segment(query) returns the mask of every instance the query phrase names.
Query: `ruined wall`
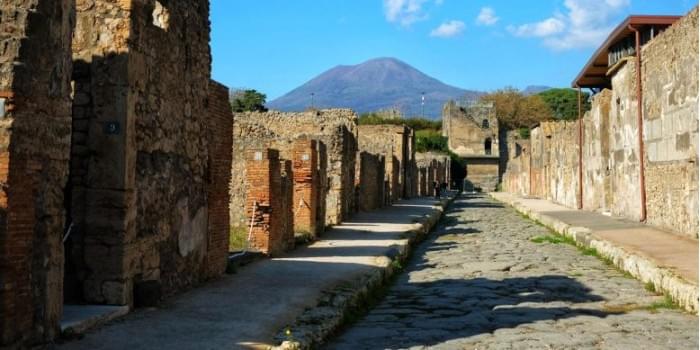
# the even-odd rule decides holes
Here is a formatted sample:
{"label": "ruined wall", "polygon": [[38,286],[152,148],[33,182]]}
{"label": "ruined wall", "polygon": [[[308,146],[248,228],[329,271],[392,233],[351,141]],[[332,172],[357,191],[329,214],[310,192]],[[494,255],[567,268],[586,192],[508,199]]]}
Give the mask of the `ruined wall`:
{"label": "ruined wall", "polygon": [[283,192],[282,174],[287,170],[280,167],[286,162],[280,162],[278,151],[269,149],[249,149],[244,155],[247,172],[247,191],[246,195],[245,214],[251,224],[249,248],[253,251],[257,251],[271,255],[276,255],[286,250],[287,241],[285,234],[288,207],[284,207],[287,196]]}
{"label": "ruined wall", "polygon": [[548,181],[547,188],[547,198],[557,203],[574,208],[577,207],[578,181],[578,127],[576,122],[543,122],[540,127],[543,131],[544,164],[546,177]]}
{"label": "ruined wall", "polygon": [[634,61],[630,60],[622,67],[618,71],[612,78],[612,93],[610,113],[610,167],[611,173],[610,184],[611,190],[615,195],[610,207],[612,214],[636,219],[640,219],[641,206],[639,147],[638,134],[637,111],[636,84],[635,80],[636,70]]}
{"label": "ruined wall", "polygon": [[646,45],[642,51],[644,126],[644,138],[646,153],[645,169],[647,193],[647,221],[651,224],[695,237],[698,233],[698,24],[698,7]]}
{"label": "ruined wall", "polygon": [[548,199],[556,203],[575,208],[577,207],[578,180],[578,128],[576,122],[558,121],[560,122],[543,122],[537,127],[531,130],[529,140],[519,140],[511,132],[508,136],[509,158],[506,171],[503,176],[503,190],[514,193],[539,197]]}
{"label": "ruined wall", "polygon": [[525,196],[530,194],[530,165],[531,161],[530,152],[530,139],[521,139],[518,131],[509,131],[506,136],[506,144],[501,146],[508,147],[508,159],[505,160],[506,168],[502,178],[501,189],[507,192]]}
{"label": "ruined wall", "polygon": [[0,3],[0,75],[0,347],[7,346],[29,347],[51,340],[58,334],[62,307],[63,248],[62,240],[65,229],[63,190],[68,178],[71,121],[70,100],[70,74],[71,68],[70,45],[74,11],[73,2],[65,0],[13,0]]}
{"label": "ruined wall", "polygon": [[380,208],[384,206],[385,190],[384,186],[385,182],[385,156],[362,151],[358,158],[357,178],[358,184],[358,209],[361,211],[371,211]]}
{"label": "ruined wall", "polygon": [[612,200],[611,191],[610,144],[610,111],[612,99],[612,92],[606,89],[593,97],[591,110],[584,115],[583,172],[583,209],[590,210],[608,211]]}
{"label": "ruined wall", "polygon": [[433,186],[433,182],[443,183],[449,181],[448,169],[450,162],[450,157],[444,154],[432,152],[424,152],[420,153],[416,153],[416,160],[419,177],[419,191],[421,196],[434,196]]}
{"label": "ruined wall", "polygon": [[361,125],[358,127],[359,137],[359,147],[360,151],[384,156],[386,167],[385,173],[389,182],[388,195],[392,203],[402,198],[408,198],[412,190],[414,178],[413,173],[413,169],[415,162],[415,152],[413,130],[403,125]]}
{"label": "ruined wall", "polygon": [[[694,8],[689,14],[645,45],[642,50],[643,133],[647,223],[697,239],[698,229],[698,108],[698,9]],[[641,219],[640,154],[638,135],[636,67],[634,57],[630,57],[612,76],[612,90],[604,90],[593,97],[592,108],[584,117],[583,168],[584,176],[583,209],[605,212],[635,220]],[[529,195],[550,199],[570,207],[576,207],[577,166],[577,126],[572,123],[545,123],[531,132],[532,164],[529,175],[532,186]],[[516,192],[523,189],[511,183],[525,168],[510,163],[506,174],[508,191]]]}
{"label": "ruined wall", "polygon": [[207,183],[208,213],[208,225],[207,258],[205,264],[210,278],[219,276],[225,272],[228,260],[228,253],[230,226],[229,209],[229,189],[231,176],[232,148],[232,134],[233,116],[228,102],[229,92],[228,88],[218,83],[211,81],[209,87],[209,95],[207,100],[209,115],[207,119],[208,148],[209,156]]}
{"label": "ruined wall", "polygon": [[245,166],[237,155],[247,148],[266,144],[272,148],[280,150],[282,158],[289,159],[288,152],[289,147],[281,144],[289,144],[302,136],[319,142],[319,186],[322,199],[319,203],[319,213],[324,214],[321,226],[337,224],[349,216],[355,207],[355,165],[357,153],[357,116],[350,110],[333,109],[298,113],[285,113],[274,111],[262,113],[242,113],[234,115],[234,136],[231,197],[231,214],[232,225],[239,225],[245,220],[240,220],[241,200],[246,186],[242,180],[245,173]]}
{"label": "ruined wall", "polygon": [[[225,132],[230,129],[226,116],[212,119],[208,109],[210,104],[221,113],[223,101],[209,101],[223,98],[222,90],[210,96],[209,4],[206,0],[183,2],[79,0],[73,50],[75,87],[73,150],[70,191],[72,204],[69,215],[76,231],[67,244],[71,254],[66,266],[70,294],[74,301],[123,305],[139,304],[142,293],[165,297],[213,275],[206,263],[224,251],[207,245],[222,239],[210,236],[209,211],[211,186],[224,186],[227,181],[217,169],[228,153],[210,142],[221,142],[210,131]],[[224,226],[216,216],[219,235]],[[220,214],[220,205],[213,210]]]}
{"label": "ruined wall", "polygon": [[466,177],[465,179],[469,185],[480,191],[493,191],[497,188],[499,181],[499,170],[500,162],[498,157],[488,158],[475,157],[466,159]]}
{"label": "ruined wall", "polygon": [[294,142],[293,147],[292,161],[293,191],[293,199],[290,205],[293,211],[293,231],[302,235],[311,235],[311,237],[317,237],[323,228],[319,223],[317,219],[318,215],[319,197],[319,175],[317,170],[318,166],[318,150],[316,140],[300,139]]}
{"label": "ruined wall", "polygon": [[450,150],[462,157],[479,156],[487,155],[485,144],[488,138],[491,142],[490,155],[499,156],[499,127],[497,118],[492,105],[476,105],[468,107],[461,107],[456,105],[454,101],[450,101],[443,107],[443,136],[448,137],[448,146]]}

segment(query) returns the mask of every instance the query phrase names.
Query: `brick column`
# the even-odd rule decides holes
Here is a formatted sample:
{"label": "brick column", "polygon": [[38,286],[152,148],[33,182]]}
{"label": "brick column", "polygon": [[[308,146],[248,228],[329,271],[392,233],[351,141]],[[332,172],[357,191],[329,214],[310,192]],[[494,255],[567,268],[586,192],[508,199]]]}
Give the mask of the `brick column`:
{"label": "brick column", "polygon": [[316,171],[318,159],[317,158],[316,141],[304,139],[296,140],[293,146],[293,154],[292,167],[294,187],[293,205],[294,221],[294,233],[308,233],[315,239],[318,234],[316,219],[317,215],[316,211],[317,205],[316,201],[318,197],[318,181]]}
{"label": "brick column", "polygon": [[280,251],[274,251],[274,247],[280,246],[279,241],[283,239],[282,226],[275,212],[276,205],[275,200],[279,201],[281,194],[281,182],[279,152],[271,149],[248,151],[246,155],[247,187],[245,212],[246,212],[248,229],[251,229],[250,223],[252,217],[252,229],[250,245],[251,250],[258,251],[268,255],[274,255]]}
{"label": "brick column", "polygon": [[224,273],[227,263],[230,230],[229,205],[229,186],[231,178],[233,117],[228,100],[228,88],[213,81],[210,83],[209,104],[208,133],[210,137],[209,148],[209,180],[207,184],[208,208],[208,238],[206,264],[207,277],[211,278],[216,277]]}

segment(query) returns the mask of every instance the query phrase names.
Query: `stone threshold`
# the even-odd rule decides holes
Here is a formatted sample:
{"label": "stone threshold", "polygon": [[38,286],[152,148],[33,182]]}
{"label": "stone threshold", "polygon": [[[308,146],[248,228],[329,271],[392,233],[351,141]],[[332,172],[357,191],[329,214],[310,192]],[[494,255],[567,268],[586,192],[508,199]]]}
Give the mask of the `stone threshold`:
{"label": "stone threshold", "polygon": [[[358,314],[357,310],[364,310],[368,301],[373,299],[384,288],[391,282],[394,275],[401,272],[401,267],[410,256],[413,246],[424,240],[436,225],[449,205],[460,195],[456,191],[451,191],[435,203],[434,210],[420,218],[414,219],[413,228],[404,233],[404,239],[384,255],[376,257],[377,268],[352,280],[349,280],[321,292],[321,296],[316,307],[308,308],[304,313],[297,317],[293,326],[280,330],[275,337],[279,345],[269,348],[273,350],[303,350],[316,348],[323,344],[327,339],[353,320]],[[401,202],[397,202],[394,206],[402,206]]]}
{"label": "stone threshold", "polygon": [[[613,230],[597,229],[585,226],[580,223],[574,224],[558,217],[565,213],[569,216],[579,213],[583,215],[599,215],[607,219],[611,219],[601,214],[575,210],[563,207],[541,199],[523,198],[508,193],[498,192],[489,194],[492,198],[509,205],[522,214],[526,215],[558,233],[571,238],[581,247],[594,249],[603,257],[612,261],[615,266],[643,282],[653,284],[655,290],[666,293],[676,303],[689,313],[698,314],[699,306],[699,298],[697,276],[697,270],[681,267],[688,262],[677,261],[673,263],[673,256],[652,252],[655,248],[652,242],[638,242],[645,239],[640,235],[646,231],[652,231],[658,236],[668,235],[668,240],[676,240],[681,239],[676,235],[660,231],[643,224],[628,224],[629,228],[617,228]],[[526,203],[534,200],[540,202],[546,202],[547,210],[537,210],[532,203]],[[613,234],[614,230],[629,235],[623,240],[615,239]],[[697,253],[694,253],[694,262],[693,266],[697,266]],[[589,226],[595,226],[599,224],[591,221]],[[549,211],[552,207],[562,211]],[[666,258],[663,262],[657,257]]]}
{"label": "stone threshold", "polygon": [[62,317],[60,324],[62,334],[68,337],[83,334],[89,330],[97,327],[115,319],[123,316],[130,312],[129,306],[92,305],[64,305]]}

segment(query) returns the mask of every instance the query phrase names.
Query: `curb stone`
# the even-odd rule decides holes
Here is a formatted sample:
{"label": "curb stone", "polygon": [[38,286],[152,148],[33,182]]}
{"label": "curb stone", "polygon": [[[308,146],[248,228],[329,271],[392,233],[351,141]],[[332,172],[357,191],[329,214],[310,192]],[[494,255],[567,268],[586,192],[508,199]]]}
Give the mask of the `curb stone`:
{"label": "curb stone", "polygon": [[[441,200],[439,204],[434,205],[434,210],[413,224],[413,228],[404,232],[402,243],[393,246],[392,253],[375,258],[379,267],[355,279],[346,281],[324,291],[316,306],[308,309],[296,319],[293,326],[279,331],[275,338],[279,345],[270,349],[277,350],[302,350],[311,349],[323,343],[327,338],[338,330],[357,314],[352,311],[366,306],[366,301],[379,292],[390,282],[392,277],[401,270],[400,266],[409,256],[413,246],[424,239],[436,225],[446,209],[459,195],[455,195],[449,198]],[[291,330],[288,336],[287,329]]]}
{"label": "curb stone", "polygon": [[507,204],[519,212],[539,222],[558,233],[571,238],[580,246],[594,249],[602,256],[612,261],[616,267],[631,274],[635,278],[645,283],[651,283],[657,291],[661,291],[665,293],[676,303],[686,311],[698,315],[699,302],[698,286],[676,274],[672,269],[660,266],[651,259],[629,251],[597,236],[588,228],[569,225],[553,217],[535,212],[523,205],[516,199],[497,198],[491,193],[491,198]]}

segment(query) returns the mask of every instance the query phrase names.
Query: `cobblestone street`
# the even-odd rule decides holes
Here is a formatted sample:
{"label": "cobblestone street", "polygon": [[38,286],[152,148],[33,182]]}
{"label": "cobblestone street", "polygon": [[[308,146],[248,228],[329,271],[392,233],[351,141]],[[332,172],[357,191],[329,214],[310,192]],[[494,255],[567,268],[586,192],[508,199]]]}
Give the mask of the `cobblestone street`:
{"label": "cobblestone street", "polygon": [[594,252],[582,252],[552,235],[550,231],[485,196],[462,197],[454,203],[430,238],[416,248],[404,271],[390,287],[385,297],[365,316],[347,328],[326,346],[331,349],[433,348],[446,349],[698,349],[698,318],[673,308],[664,297],[648,290],[644,284],[625,275],[596,257]]}

